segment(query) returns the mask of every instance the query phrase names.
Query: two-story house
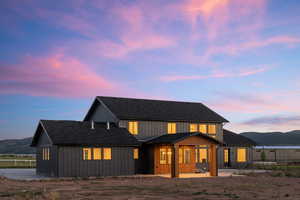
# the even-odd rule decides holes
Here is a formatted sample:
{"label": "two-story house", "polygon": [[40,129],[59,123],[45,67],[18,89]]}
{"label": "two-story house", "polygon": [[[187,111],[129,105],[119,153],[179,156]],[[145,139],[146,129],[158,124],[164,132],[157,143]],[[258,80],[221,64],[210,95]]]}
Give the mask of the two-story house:
{"label": "two-story house", "polygon": [[[70,176],[74,177],[91,176],[98,176],[142,174],[169,174],[173,177],[178,177],[180,173],[192,173],[209,172],[211,176],[217,176],[218,168],[230,165],[234,166],[245,165],[252,161],[249,149],[253,144],[249,142],[241,141],[240,136],[228,131],[223,131],[223,127],[227,120],[201,103],[155,100],[109,97],[98,96],[94,101],[83,121],[59,121],[41,120],[36,131],[31,145],[37,147],[37,173],[42,174],[61,177]],[[229,141],[224,141],[225,138],[235,141],[237,145]]]}

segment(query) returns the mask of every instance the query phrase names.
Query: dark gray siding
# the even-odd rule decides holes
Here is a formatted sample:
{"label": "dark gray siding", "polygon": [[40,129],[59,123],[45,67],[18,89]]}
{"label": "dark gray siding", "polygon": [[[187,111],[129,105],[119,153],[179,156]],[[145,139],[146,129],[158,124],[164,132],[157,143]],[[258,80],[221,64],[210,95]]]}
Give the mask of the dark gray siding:
{"label": "dark gray siding", "polygon": [[[164,134],[167,134],[167,126],[168,122],[152,121],[138,121],[138,135],[135,135],[137,139],[144,139],[157,136],[160,136]],[[189,132],[190,130],[190,123],[186,122],[176,122],[176,130],[178,133],[183,132]],[[216,136],[219,141],[223,141],[223,128],[222,124],[216,124],[217,126],[217,136]],[[128,128],[128,122],[131,120],[120,120],[119,122],[119,126],[121,127]]]}
{"label": "dark gray siding", "polygon": [[82,160],[82,147],[69,147],[63,146],[65,147],[59,147],[59,177],[78,177],[101,176],[108,176],[129,175],[133,175],[135,172],[135,163],[133,157],[133,147],[112,147],[112,160]]}
{"label": "dark gray siding", "polygon": [[[222,156],[219,156],[218,159],[218,164],[219,168],[223,168],[224,166],[224,151],[223,153],[224,148],[228,148],[230,151],[229,160],[230,158],[230,168],[245,168],[251,166],[253,162],[253,155],[252,148],[250,147],[220,147],[219,152],[219,154],[222,154]],[[239,148],[246,148],[247,160],[246,162],[237,162],[237,149]]]}
{"label": "dark gray siding", "polygon": [[[36,172],[38,175],[53,176],[57,176],[58,172],[57,165],[58,167],[57,160],[58,160],[57,155],[57,146],[55,146],[51,145],[51,142],[49,138],[45,132],[42,132],[38,142],[37,144],[36,157]],[[50,154],[50,160],[43,160],[43,148],[49,148]]]}
{"label": "dark gray siding", "polygon": [[98,107],[97,105],[94,111],[90,116],[89,119],[89,121],[102,122],[112,122],[117,123],[118,121],[118,120],[108,109],[105,105],[98,103]]}

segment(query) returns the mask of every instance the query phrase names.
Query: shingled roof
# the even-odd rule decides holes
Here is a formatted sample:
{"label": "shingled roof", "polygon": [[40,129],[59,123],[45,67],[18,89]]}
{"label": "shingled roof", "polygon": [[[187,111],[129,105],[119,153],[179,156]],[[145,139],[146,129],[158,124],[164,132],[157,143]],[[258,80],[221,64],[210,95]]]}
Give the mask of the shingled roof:
{"label": "shingled roof", "polygon": [[185,133],[167,134],[160,136],[156,137],[145,142],[147,144],[174,144],[187,138],[193,136],[199,136],[204,138],[216,144],[220,144],[221,143],[217,140],[205,134],[204,134],[197,132],[189,132]]}
{"label": "shingled roof", "polygon": [[[175,121],[198,122],[212,122],[216,123],[229,122],[227,120],[201,103],[189,102],[168,101],[160,100],[138,99],[130,98],[108,97],[98,96],[96,99],[104,104],[118,119],[129,120],[159,121]],[[88,120],[96,106],[92,106],[85,118],[85,120]],[[97,102],[95,100],[94,104]]]}
{"label": "shingled roof", "polygon": [[41,120],[39,124],[36,132],[33,138],[31,146],[36,146],[40,135],[44,130],[48,135],[53,145],[95,145],[118,146],[137,146],[140,144],[134,136],[130,134],[126,128],[119,128],[112,124],[110,124],[110,128],[108,131],[106,123],[94,123],[94,129],[91,128],[91,122],[72,121],[56,120]]}
{"label": "shingled roof", "polygon": [[229,146],[254,146],[257,144],[252,140],[239,134],[237,134],[228,130],[224,129],[223,132],[223,137],[224,145]]}

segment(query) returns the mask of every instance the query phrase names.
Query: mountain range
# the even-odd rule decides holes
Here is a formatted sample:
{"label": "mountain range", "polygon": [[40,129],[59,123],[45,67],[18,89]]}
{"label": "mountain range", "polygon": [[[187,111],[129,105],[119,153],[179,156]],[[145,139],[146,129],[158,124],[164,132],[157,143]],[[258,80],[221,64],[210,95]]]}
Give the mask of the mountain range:
{"label": "mountain range", "polygon": [[295,131],[285,132],[264,132],[266,133],[258,132],[245,132],[240,134],[251,139],[257,143],[258,145],[273,146],[280,145],[278,146],[284,145],[282,146],[287,146],[292,145],[290,146],[296,145],[300,145],[300,130],[293,130]]}
{"label": "mountain range", "polygon": [[31,147],[30,146],[32,138],[33,137],[29,137],[29,138],[20,139],[16,139],[0,140],[0,154],[33,154],[35,153],[35,149]]}

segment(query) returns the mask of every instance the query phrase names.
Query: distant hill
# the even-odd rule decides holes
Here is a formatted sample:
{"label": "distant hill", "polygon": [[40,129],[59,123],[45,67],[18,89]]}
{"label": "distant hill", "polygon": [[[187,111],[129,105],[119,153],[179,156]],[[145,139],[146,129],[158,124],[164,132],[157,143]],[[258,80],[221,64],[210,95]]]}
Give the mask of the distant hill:
{"label": "distant hill", "polygon": [[287,133],[279,132],[269,132],[265,133],[255,132],[245,132],[240,134],[251,139],[257,143],[259,145],[264,145],[268,146],[273,145],[286,145],[284,146],[293,145],[300,145],[300,130],[294,130],[296,131],[285,132]]}
{"label": "distant hill", "polygon": [[18,139],[0,140],[0,154],[33,154],[35,153],[35,149],[31,147],[30,146],[32,138],[30,137],[31,138]]}

